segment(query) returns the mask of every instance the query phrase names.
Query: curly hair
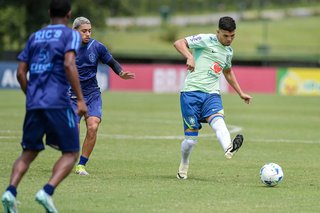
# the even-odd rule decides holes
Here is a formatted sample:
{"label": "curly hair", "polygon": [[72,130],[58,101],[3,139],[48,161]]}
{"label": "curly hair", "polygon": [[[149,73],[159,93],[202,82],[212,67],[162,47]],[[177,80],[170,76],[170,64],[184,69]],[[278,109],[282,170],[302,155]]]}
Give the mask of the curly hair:
{"label": "curly hair", "polygon": [[67,14],[71,9],[71,4],[69,0],[51,0],[50,5],[50,12],[52,17],[63,17],[67,15]]}

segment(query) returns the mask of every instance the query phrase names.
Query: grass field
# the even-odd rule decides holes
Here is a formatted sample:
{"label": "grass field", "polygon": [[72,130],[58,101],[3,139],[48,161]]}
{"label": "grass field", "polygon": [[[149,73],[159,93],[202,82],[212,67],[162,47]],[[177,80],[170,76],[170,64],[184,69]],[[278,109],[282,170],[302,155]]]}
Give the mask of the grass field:
{"label": "grass field", "polygon": [[[320,102],[319,97],[301,97],[258,94],[252,94],[253,102],[251,106],[244,104],[242,100],[233,94],[222,95],[227,124],[233,138],[240,131],[245,137],[243,148],[230,160],[225,160],[223,149],[208,125],[204,125],[190,159],[189,175],[187,180],[178,180],[176,174],[181,159],[180,147],[183,137],[183,131],[179,103],[179,94],[162,94],[123,92],[103,92],[103,119],[98,132],[98,140],[92,156],[86,167],[91,176],[79,176],[71,173],[57,188],[53,197],[58,212],[83,212],[87,213],[124,212],[184,212],[274,212],[319,212],[320,183],[319,152]],[[3,193],[7,186],[13,162],[21,153],[20,145],[24,115],[25,98],[22,91],[0,90],[0,164],[0,187]],[[49,180],[53,164],[61,154],[48,146],[33,163],[18,188],[19,212],[28,213],[45,212],[34,200],[34,195]],[[284,170],[284,178],[278,186],[272,188],[263,185],[260,180],[259,173],[262,166],[270,162],[278,163]],[[83,141],[85,130],[85,123],[81,121],[81,141]]]}
{"label": "grass field", "polygon": [[[237,23],[236,37],[231,46],[235,50],[234,59],[260,59],[264,56],[257,50],[258,45],[265,45],[265,33],[267,36],[267,43],[270,47],[269,57],[276,60],[285,59],[313,60],[317,61],[320,56],[320,40],[319,42],[320,33],[319,22],[320,16],[312,17],[293,17],[280,20],[270,20],[266,22],[262,20],[245,21],[241,21]],[[109,51],[116,56],[123,55],[134,57],[142,55],[145,57],[182,57],[173,46],[174,41],[170,42],[161,39],[163,31],[160,27],[138,28],[114,30],[92,30],[92,37],[105,44]],[[188,36],[201,33],[216,33],[217,24],[203,26],[195,25],[182,27],[176,26],[173,31],[176,31],[176,40]],[[267,28],[267,33],[263,30]]]}

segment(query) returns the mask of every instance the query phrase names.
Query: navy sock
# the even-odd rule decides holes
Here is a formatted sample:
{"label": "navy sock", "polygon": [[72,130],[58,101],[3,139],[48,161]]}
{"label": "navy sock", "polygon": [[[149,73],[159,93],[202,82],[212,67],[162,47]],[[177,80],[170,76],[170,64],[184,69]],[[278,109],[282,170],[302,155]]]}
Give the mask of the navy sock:
{"label": "navy sock", "polygon": [[84,165],[84,167],[89,159],[82,156],[80,156],[80,160],[78,164]]}
{"label": "navy sock", "polygon": [[51,196],[53,195],[55,189],[52,185],[46,184],[43,188],[46,193]]}
{"label": "navy sock", "polygon": [[6,191],[10,191],[14,196],[15,198],[17,195],[17,190],[15,186],[11,185],[10,184]]}

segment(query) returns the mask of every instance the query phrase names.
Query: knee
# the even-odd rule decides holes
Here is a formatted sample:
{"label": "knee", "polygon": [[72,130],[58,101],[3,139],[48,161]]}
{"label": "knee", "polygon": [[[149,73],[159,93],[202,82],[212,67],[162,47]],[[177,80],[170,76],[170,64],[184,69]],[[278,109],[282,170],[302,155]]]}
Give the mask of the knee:
{"label": "knee", "polygon": [[197,141],[197,138],[192,138],[194,139],[186,139],[187,142],[189,146],[193,147],[193,145],[194,147]]}
{"label": "knee", "polygon": [[97,132],[99,124],[100,123],[91,123],[93,124],[89,124],[87,127],[87,130],[91,132]]}

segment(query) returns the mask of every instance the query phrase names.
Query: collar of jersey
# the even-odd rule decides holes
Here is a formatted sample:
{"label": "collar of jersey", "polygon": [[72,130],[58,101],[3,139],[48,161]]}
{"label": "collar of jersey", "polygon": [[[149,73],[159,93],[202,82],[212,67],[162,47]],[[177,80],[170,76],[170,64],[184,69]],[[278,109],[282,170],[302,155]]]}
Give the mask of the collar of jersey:
{"label": "collar of jersey", "polygon": [[67,27],[65,25],[61,24],[58,24],[54,25],[49,25],[46,27]]}

